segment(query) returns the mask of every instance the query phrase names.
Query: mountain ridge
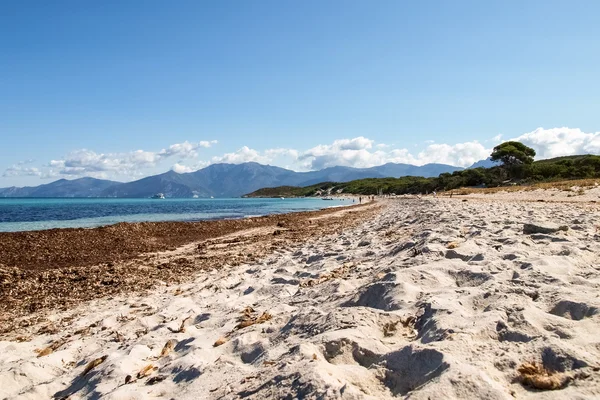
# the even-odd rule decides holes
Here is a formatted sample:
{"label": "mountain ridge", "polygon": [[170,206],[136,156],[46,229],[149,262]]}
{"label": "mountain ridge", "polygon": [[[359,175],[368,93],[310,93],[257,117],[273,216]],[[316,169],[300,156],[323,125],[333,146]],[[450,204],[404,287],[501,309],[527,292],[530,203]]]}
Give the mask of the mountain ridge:
{"label": "mountain ridge", "polygon": [[15,187],[0,188],[0,197],[100,197],[100,192],[107,188],[122,183],[115,181],[98,179],[89,177],[84,177],[73,180],[61,179],[37,186]]}
{"label": "mountain ridge", "polygon": [[62,179],[43,185],[19,188],[15,187],[0,188],[0,197],[77,197],[146,198],[158,193],[163,193],[167,197],[181,198],[202,197],[238,197],[262,188],[280,186],[306,186],[327,181],[345,182],[358,179],[411,176],[433,177],[445,172],[461,171],[463,168],[442,164],[428,164],[421,166],[391,163],[368,168],[359,168],[340,166],[329,167],[318,171],[298,172],[279,167],[261,164],[253,162],[238,164],[214,164],[196,171],[187,173],[178,173],[172,170],[159,174],[124,183],[87,177],[70,180]]}

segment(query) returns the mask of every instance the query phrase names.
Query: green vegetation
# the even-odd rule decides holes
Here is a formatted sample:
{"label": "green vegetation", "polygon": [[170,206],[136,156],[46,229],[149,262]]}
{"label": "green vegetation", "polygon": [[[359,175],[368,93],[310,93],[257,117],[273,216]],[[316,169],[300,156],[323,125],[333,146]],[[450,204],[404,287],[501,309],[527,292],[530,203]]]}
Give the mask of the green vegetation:
{"label": "green vegetation", "polygon": [[566,180],[600,178],[600,156],[589,155],[556,158],[528,163],[525,159],[515,163],[512,159],[503,165],[490,168],[469,169],[455,172],[442,174],[436,178],[409,177],[393,178],[375,178],[363,179],[342,183],[327,182],[305,187],[294,187],[290,186],[261,189],[246,196],[249,197],[284,197],[325,196],[330,188],[332,194],[340,193],[363,195],[373,195],[378,193],[389,194],[410,194],[429,193],[433,191],[445,191],[468,187],[494,187],[518,184],[523,185],[529,185],[541,182],[562,181]]}
{"label": "green vegetation", "polygon": [[534,162],[534,158],[536,154],[535,150],[519,142],[513,141],[507,141],[495,147],[491,155],[491,161],[501,161],[504,166],[509,168],[516,165],[527,164],[531,164]]}

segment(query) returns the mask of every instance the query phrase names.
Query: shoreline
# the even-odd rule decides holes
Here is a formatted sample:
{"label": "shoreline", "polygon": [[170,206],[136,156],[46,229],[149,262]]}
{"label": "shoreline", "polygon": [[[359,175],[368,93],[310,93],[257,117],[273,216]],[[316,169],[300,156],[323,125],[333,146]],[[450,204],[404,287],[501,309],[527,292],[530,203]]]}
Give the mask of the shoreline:
{"label": "shoreline", "polygon": [[[227,209],[217,213],[206,210],[197,210],[193,212],[164,212],[100,215],[92,217],[78,216],[74,218],[60,218],[44,220],[19,221],[7,220],[0,223],[0,233],[30,232],[57,229],[89,229],[105,227],[122,223],[163,222],[194,222],[241,219],[245,218],[284,214],[295,212],[319,211],[332,206],[317,206],[301,207],[295,210],[293,206],[283,207],[284,209],[266,210],[262,213],[243,215]],[[98,198],[51,198],[49,199],[63,201],[89,199],[94,201]],[[8,198],[11,200],[47,200],[50,198]],[[241,198],[232,198],[230,199],[200,199],[212,201],[219,200],[230,200],[237,201]],[[344,203],[337,206],[344,207],[355,205],[352,203]],[[161,205],[165,203],[153,200],[149,203]],[[194,201],[198,199],[172,199],[170,200]],[[125,199],[116,200],[148,200],[152,199]],[[279,202],[279,199],[271,199]],[[243,209],[239,211],[249,211]]]}

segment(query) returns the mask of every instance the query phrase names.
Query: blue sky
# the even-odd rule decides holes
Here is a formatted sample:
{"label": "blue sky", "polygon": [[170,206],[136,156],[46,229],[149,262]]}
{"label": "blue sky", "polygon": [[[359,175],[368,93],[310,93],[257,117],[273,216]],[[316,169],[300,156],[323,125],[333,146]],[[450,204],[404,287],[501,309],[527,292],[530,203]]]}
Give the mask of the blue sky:
{"label": "blue sky", "polygon": [[299,169],[311,169],[335,164],[367,166],[388,161],[421,163],[436,161],[466,166],[503,138],[518,138],[529,133],[529,142],[548,157],[568,151],[600,151],[599,121],[600,3],[593,1],[438,1],[416,2],[390,1],[219,1],[102,1],[4,2],[0,22],[0,186],[41,184],[60,177],[73,178],[86,175],[126,180],[172,169],[186,171],[220,161],[239,162],[253,160]]}

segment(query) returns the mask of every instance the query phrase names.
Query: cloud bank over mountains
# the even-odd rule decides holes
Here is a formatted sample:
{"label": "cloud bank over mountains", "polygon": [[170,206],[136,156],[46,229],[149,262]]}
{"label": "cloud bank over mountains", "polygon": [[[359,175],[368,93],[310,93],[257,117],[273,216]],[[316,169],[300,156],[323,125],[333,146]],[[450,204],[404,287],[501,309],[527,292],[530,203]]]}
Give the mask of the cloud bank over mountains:
{"label": "cloud bank over mountains", "polygon": [[[258,163],[275,165],[298,171],[317,170],[334,166],[350,166],[360,168],[367,168],[391,162],[411,164],[419,166],[430,163],[436,163],[467,167],[476,162],[487,158],[495,145],[504,140],[501,134],[489,140],[449,144],[426,141],[423,149],[416,152],[360,136],[355,138],[334,140],[331,144],[320,144],[306,150],[286,148],[273,148],[260,151],[244,145],[236,151],[206,158],[201,151],[219,145],[217,140],[177,143],[158,151],[135,150],[130,152],[105,154],[86,149],[75,150],[59,159],[54,159],[40,166],[29,166],[34,160],[28,160],[7,168],[2,177],[35,176],[42,178],[75,177],[86,176],[126,180],[135,179],[149,174],[149,170],[163,165],[178,173],[191,172],[215,163],[231,163],[236,164],[253,161]],[[539,159],[578,154],[600,154],[600,132],[586,133],[579,129],[563,127],[548,129],[540,128],[508,140],[518,140],[535,149]]]}
{"label": "cloud bank over mountains", "polygon": [[21,165],[14,165],[5,170],[3,177],[24,176],[38,176],[42,178],[55,178],[61,176],[81,177],[88,176],[99,178],[120,177],[143,177],[145,169],[156,166],[162,161],[170,158],[191,159],[198,157],[198,150],[202,148],[208,148],[218,144],[216,140],[191,143],[187,141],[182,143],[172,145],[157,152],[139,150],[123,153],[113,153],[105,154],[86,149],[74,150],[61,159],[51,160],[40,168],[34,167],[25,167]]}
{"label": "cloud bank over mountains", "polygon": [[584,133],[579,129],[559,128],[547,129],[539,128],[531,132],[524,134],[515,139],[535,149],[537,153],[536,159],[544,159],[570,155],[589,154],[600,154],[600,132],[592,133]]}

